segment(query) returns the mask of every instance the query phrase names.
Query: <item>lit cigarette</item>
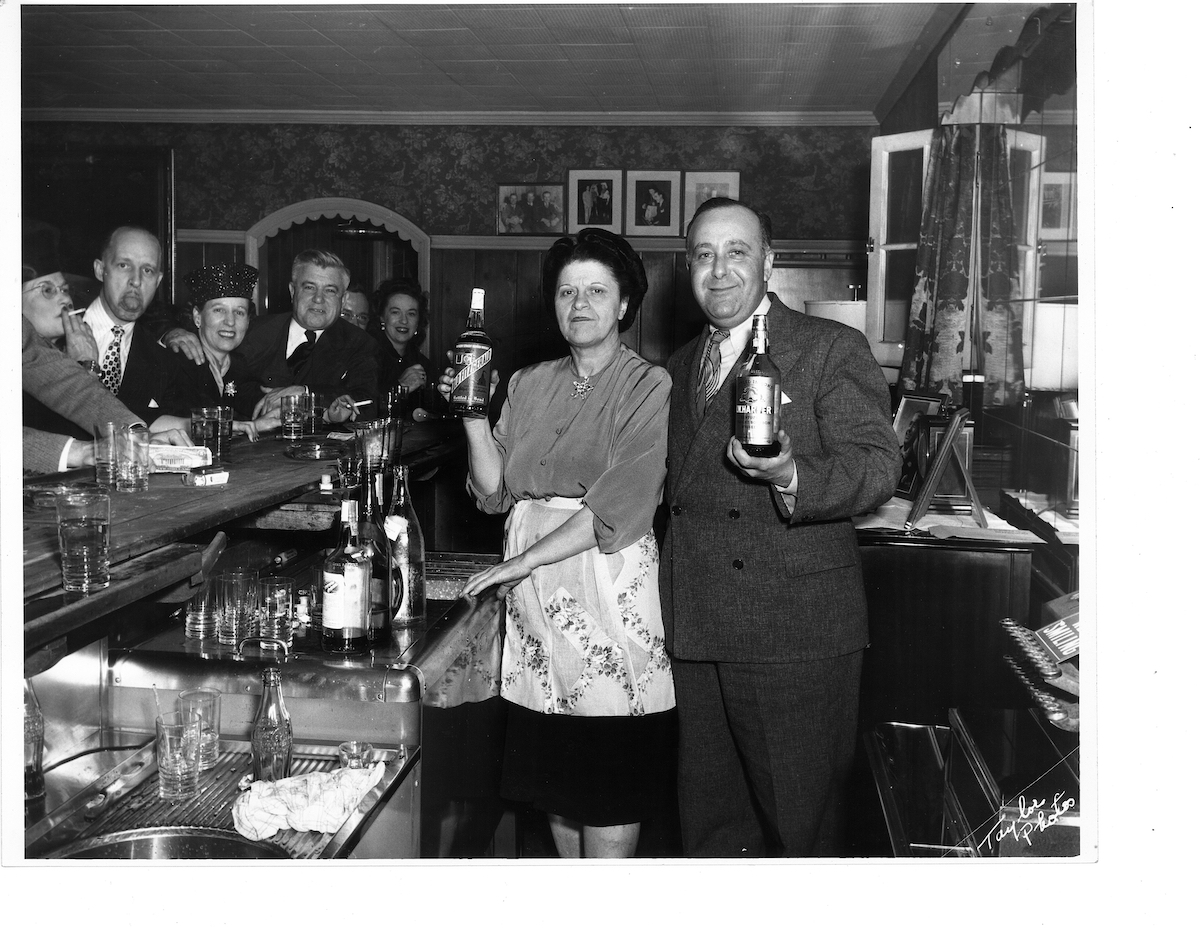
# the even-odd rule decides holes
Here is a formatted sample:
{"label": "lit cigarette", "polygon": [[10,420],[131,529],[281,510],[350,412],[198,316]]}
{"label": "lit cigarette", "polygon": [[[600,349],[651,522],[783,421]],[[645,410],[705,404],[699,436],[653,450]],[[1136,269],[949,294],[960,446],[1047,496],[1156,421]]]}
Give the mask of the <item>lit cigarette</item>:
{"label": "lit cigarette", "polygon": [[82,314],[86,312],[87,307],[82,307],[84,308],[75,309],[68,312],[68,315],[74,316]]}
{"label": "lit cigarette", "polygon": [[368,399],[369,400],[364,400],[355,402],[349,405],[355,408],[358,408],[367,405],[373,401]]}

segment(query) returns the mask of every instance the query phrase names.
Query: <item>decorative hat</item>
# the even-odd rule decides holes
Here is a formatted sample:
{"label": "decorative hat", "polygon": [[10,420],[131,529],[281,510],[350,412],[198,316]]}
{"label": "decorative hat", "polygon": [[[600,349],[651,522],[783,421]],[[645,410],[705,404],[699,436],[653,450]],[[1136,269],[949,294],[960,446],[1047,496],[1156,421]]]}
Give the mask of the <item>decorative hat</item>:
{"label": "decorative hat", "polygon": [[185,281],[189,286],[192,298],[197,307],[203,307],[208,301],[224,297],[236,297],[252,299],[259,272],[256,268],[243,264],[219,264],[204,266],[186,277]]}

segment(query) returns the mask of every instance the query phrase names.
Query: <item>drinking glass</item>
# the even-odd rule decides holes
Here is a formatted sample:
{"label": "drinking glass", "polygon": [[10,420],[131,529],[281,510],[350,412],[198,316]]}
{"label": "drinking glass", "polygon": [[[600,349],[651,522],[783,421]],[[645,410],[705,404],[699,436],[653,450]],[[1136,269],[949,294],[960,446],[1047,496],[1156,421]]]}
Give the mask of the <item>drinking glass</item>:
{"label": "drinking glass", "polygon": [[[261,613],[259,634],[264,637],[278,638],[291,648],[293,631],[293,609],[295,586],[293,578],[275,577],[263,578],[259,583],[259,594],[261,605]],[[274,648],[275,646],[264,643],[263,648]]]}
{"label": "drinking glass", "polygon": [[308,394],[286,394],[281,399],[280,414],[283,438],[290,440],[302,438],[310,424],[312,403],[312,397]]}
{"label": "drinking glass", "polygon": [[216,638],[217,611],[215,600],[215,591],[211,578],[206,578],[200,590],[192,596],[186,607],[185,616],[185,636],[192,639],[203,640]]}
{"label": "drinking glass", "polygon": [[160,798],[173,801],[191,798],[198,792],[199,762],[199,751],[201,736],[201,722],[199,716],[191,712],[172,711],[156,717],[156,758],[158,766]]}
{"label": "drinking glass", "polygon": [[149,485],[149,434],[147,429],[141,426],[132,426],[115,431],[116,461],[116,488],[118,492],[141,492],[147,490]]}
{"label": "drinking glass", "polygon": [[232,438],[232,407],[199,407],[191,409],[191,437],[194,444],[202,445],[211,451],[214,464],[226,459],[229,442]]}
{"label": "drinking glass", "polygon": [[223,572],[216,577],[218,618],[217,623],[217,639],[221,645],[235,645],[242,639],[257,634],[258,576],[256,571],[243,568],[238,568]]}
{"label": "drinking glass", "polygon": [[217,764],[219,744],[221,701],[221,691],[211,688],[198,688],[180,692],[177,698],[177,710],[183,714],[195,714],[200,719],[199,748],[199,771],[212,769]]}
{"label": "drinking glass", "polygon": [[107,488],[100,487],[88,490],[73,490],[59,495],[55,501],[60,550],[62,562],[63,589],[69,592],[89,593],[109,587],[109,541],[111,510],[109,494]]}
{"label": "drinking glass", "polygon": [[378,471],[382,465],[384,445],[384,420],[367,420],[354,423],[355,439],[357,449],[369,472]]}
{"label": "drinking glass", "polygon": [[116,451],[115,436],[116,428],[112,422],[107,422],[99,425],[94,435],[93,448],[95,475],[96,482],[103,486],[113,486],[115,482],[115,457]]}
{"label": "drinking glass", "polygon": [[341,768],[360,769],[370,765],[373,754],[373,744],[363,741],[347,741],[339,744],[339,758]]}
{"label": "drinking glass", "polygon": [[356,449],[340,456],[337,463],[342,490],[355,490],[360,486],[362,457]]}

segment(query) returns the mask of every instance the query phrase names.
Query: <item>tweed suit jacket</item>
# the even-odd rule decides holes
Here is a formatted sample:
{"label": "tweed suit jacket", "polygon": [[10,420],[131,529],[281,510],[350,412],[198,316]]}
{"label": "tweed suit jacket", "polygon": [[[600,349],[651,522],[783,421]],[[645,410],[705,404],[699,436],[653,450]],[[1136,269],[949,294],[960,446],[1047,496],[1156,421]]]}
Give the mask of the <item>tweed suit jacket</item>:
{"label": "tweed suit jacket", "polygon": [[279,313],[256,318],[242,343],[232,354],[232,363],[225,382],[235,382],[237,391],[233,399],[233,406],[240,418],[248,418],[263,395],[262,387],[270,390],[296,385],[308,386],[312,392],[334,396],[349,394],[357,400],[376,399],[378,386],[378,346],[372,337],[341,318],[336,319],[316,341],[307,369],[300,378],[294,378],[288,368],[286,352],[291,313]]}
{"label": "tweed suit jacket", "polygon": [[[22,386],[25,393],[93,435],[99,423],[111,421],[123,427],[139,421],[138,417],[103,387],[95,376],[87,372],[77,363],[41,339],[28,321],[22,316]],[[68,436],[22,427],[23,468],[38,473],[54,473]]]}
{"label": "tweed suit jacket", "polygon": [[667,645],[674,657],[693,660],[768,662],[811,660],[851,653],[867,644],[866,609],[857,539],[849,517],[875,508],[892,496],[900,471],[899,447],[890,420],[890,404],[886,383],[864,337],[851,327],[793,312],[772,293],[768,321],[771,356],[782,373],[782,426],[791,438],[798,479],[796,507],[790,516],[777,489],[739,474],[726,459],[725,448],[733,430],[733,371],[703,415],[696,411],[694,395],[708,328],[672,356],[668,364],[672,379],[666,495],[668,518],[660,570]]}

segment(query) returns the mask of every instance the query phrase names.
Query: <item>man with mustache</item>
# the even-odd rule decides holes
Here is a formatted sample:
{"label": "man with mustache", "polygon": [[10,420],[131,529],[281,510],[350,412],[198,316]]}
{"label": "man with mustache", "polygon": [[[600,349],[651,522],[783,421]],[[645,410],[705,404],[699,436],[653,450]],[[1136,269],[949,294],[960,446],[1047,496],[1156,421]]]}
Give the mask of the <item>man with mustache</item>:
{"label": "man with mustache", "polygon": [[158,415],[158,398],[163,389],[164,351],[141,318],[153,300],[162,277],[160,241],[146,229],[134,226],[121,226],[111,231],[99,259],[94,261],[94,274],[102,285],[100,294],[83,312],[82,321],[90,330],[98,348],[100,381],[140,420],[151,423]]}

